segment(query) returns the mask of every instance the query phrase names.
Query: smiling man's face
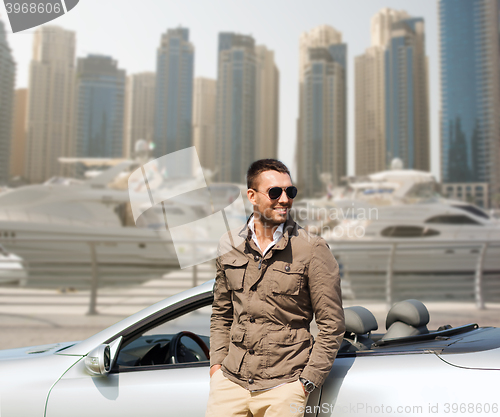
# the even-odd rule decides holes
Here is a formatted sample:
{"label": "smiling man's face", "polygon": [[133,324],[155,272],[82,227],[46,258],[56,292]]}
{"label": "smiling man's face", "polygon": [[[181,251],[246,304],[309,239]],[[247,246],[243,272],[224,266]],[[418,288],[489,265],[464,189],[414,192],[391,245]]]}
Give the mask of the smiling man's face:
{"label": "smiling man's face", "polygon": [[275,200],[271,200],[268,194],[268,190],[273,187],[285,188],[293,185],[288,174],[272,170],[261,172],[254,183],[254,187],[257,191],[250,189],[247,192],[248,197],[254,208],[254,216],[259,218],[264,225],[269,226],[275,226],[285,222],[294,200],[289,198],[284,190],[279,198]]}

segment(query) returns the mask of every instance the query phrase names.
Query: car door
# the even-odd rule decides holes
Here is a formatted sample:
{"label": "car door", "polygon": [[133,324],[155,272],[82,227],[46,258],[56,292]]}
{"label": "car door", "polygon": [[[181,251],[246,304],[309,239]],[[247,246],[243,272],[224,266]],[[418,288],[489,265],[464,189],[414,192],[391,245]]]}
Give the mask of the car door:
{"label": "car door", "polygon": [[[208,346],[209,340],[209,326],[211,306],[208,305],[153,326],[146,324],[143,329],[134,328],[130,330],[134,335],[119,348],[115,365],[110,373],[106,375],[91,376],[86,369],[84,357],[61,377],[50,392],[46,410],[46,417],[71,417],[106,416],[135,417],[142,415],[150,417],[180,416],[193,417],[204,417],[209,389],[209,362],[195,342],[187,337],[181,339],[183,349],[187,349],[194,354],[188,362],[180,363],[165,363],[166,352],[169,352],[168,345],[180,331],[188,331],[200,336]],[[147,354],[155,349],[164,353],[155,357]],[[130,335],[124,334],[124,341]]]}
{"label": "car door", "polygon": [[91,376],[86,374],[82,360],[81,362],[59,380],[50,393],[46,413],[47,417],[91,417],[109,416],[132,417],[142,416],[155,417],[177,416],[194,417],[204,417],[209,388],[209,365],[193,367],[181,365],[176,365],[166,369],[142,370],[115,373],[104,376]]}

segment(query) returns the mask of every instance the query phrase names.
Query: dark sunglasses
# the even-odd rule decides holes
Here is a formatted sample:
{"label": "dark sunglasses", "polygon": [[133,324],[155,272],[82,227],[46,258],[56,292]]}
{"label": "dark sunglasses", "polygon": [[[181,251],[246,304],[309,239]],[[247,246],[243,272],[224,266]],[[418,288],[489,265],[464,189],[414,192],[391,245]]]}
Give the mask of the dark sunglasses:
{"label": "dark sunglasses", "polygon": [[[276,200],[280,198],[284,189],[288,198],[293,199],[296,197],[298,191],[297,187],[293,186],[288,186],[290,187],[271,187],[267,192],[267,196],[272,200]],[[266,195],[266,193],[264,193],[255,189],[254,190],[263,194]]]}

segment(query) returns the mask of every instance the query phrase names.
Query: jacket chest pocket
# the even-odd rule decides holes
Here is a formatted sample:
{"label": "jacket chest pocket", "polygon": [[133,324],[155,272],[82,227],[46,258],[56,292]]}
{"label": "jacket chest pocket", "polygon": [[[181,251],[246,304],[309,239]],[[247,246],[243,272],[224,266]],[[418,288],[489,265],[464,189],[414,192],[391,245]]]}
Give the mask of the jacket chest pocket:
{"label": "jacket chest pocket", "polygon": [[228,289],[235,291],[243,289],[243,283],[246,270],[248,262],[248,259],[234,259],[224,264],[224,268],[227,282]]}
{"label": "jacket chest pocket", "polygon": [[303,285],[304,266],[300,264],[280,264],[272,265],[272,273],[270,283],[270,289],[273,294],[292,295],[298,295]]}

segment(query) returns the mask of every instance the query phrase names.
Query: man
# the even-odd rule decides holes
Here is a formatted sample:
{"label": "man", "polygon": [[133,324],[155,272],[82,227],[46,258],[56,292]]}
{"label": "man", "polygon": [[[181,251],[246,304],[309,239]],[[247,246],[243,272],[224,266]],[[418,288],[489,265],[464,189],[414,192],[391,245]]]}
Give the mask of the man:
{"label": "man", "polygon": [[[210,392],[206,417],[223,417],[240,416],[269,417],[302,416],[309,392],[323,384],[333,364],[345,330],[340,288],[339,268],[325,241],[320,237],[310,235],[288,216],[298,189],[292,185],[289,171],[283,163],[271,158],[253,162],[247,173],[247,195],[255,211],[239,234],[242,239],[238,241],[230,237],[232,246],[217,258],[217,271],[211,322],[210,359]],[[314,344],[309,327],[314,314],[319,332]],[[221,246],[229,239],[221,239]]]}

